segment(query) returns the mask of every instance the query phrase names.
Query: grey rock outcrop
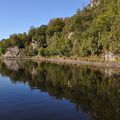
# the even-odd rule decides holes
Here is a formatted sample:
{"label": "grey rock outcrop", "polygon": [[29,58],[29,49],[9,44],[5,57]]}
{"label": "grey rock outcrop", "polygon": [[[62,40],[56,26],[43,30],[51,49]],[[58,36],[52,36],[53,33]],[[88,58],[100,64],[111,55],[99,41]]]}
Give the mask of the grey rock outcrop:
{"label": "grey rock outcrop", "polygon": [[16,45],[15,47],[11,48],[13,47],[7,49],[6,53],[3,55],[4,58],[17,57],[21,56],[20,55],[20,50]]}
{"label": "grey rock outcrop", "polygon": [[92,0],[91,4],[89,5],[92,7],[97,6],[99,4],[100,0]]}

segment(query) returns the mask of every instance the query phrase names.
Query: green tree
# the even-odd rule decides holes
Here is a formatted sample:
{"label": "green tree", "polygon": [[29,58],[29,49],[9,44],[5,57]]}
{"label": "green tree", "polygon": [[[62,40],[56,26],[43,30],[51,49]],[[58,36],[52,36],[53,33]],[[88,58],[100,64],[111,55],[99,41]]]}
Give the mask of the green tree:
{"label": "green tree", "polygon": [[63,29],[65,24],[63,19],[61,18],[58,18],[50,20],[49,24],[48,25],[47,31],[47,35],[51,37],[52,36],[53,36],[55,32],[62,32]]}

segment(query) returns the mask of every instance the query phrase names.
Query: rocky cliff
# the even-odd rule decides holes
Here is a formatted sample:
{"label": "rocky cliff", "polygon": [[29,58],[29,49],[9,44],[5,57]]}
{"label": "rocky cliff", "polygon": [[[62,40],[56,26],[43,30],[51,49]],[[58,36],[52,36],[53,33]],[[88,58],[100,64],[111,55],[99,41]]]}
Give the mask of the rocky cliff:
{"label": "rocky cliff", "polygon": [[15,47],[11,48],[13,47],[7,49],[6,53],[2,56],[5,58],[16,57],[20,57],[20,50],[16,45]]}

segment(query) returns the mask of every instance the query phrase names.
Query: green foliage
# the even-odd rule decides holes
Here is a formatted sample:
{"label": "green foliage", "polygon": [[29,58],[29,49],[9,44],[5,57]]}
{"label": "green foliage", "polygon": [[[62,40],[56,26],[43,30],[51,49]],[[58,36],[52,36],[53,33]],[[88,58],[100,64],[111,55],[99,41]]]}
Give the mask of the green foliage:
{"label": "green foliage", "polygon": [[0,41],[0,55],[4,54],[6,52],[7,48],[9,48],[11,45],[10,39],[5,39],[7,40],[2,39],[4,40]]}
{"label": "green foliage", "polygon": [[23,51],[23,56],[28,56],[26,57],[32,56],[36,56],[38,53],[39,52],[31,47],[33,46],[30,46],[26,47]]}
{"label": "green foliage", "polygon": [[33,25],[28,32],[28,36],[32,39],[32,37],[34,37],[36,33],[36,29]]}
{"label": "green foliage", "polygon": [[[82,10],[78,9],[75,15],[71,17],[65,18],[55,18],[49,21],[48,25],[43,25],[39,27],[35,28],[36,27],[31,27],[27,35],[26,33],[20,34],[15,34],[11,35],[9,39],[3,40],[0,43],[0,54],[4,54],[9,47],[17,46],[22,49],[26,49],[22,51],[26,51],[27,55],[33,56],[39,53],[40,56],[53,56],[57,55],[62,56],[90,56],[99,55],[107,51],[110,51],[119,56],[120,52],[120,4],[120,0],[100,0],[99,4],[93,7],[89,5]],[[29,48],[34,41],[37,45],[36,52],[34,52],[33,48]]]}
{"label": "green foliage", "polygon": [[39,56],[43,56],[44,58],[45,54],[45,49],[44,48],[40,48],[38,51]]}
{"label": "green foliage", "polygon": [[24,34],[16,34],[10,35],[10,41],[12,46],[18,46],[20,48],[24,48],[25,47],[25,43],[27,39],[28,38],[26,33],[22,33]]}
{"label": "green foliage", "polygon": [[31,27],[28,33],[28,35],[31,40],[32,42],[32,40],[37,41],[38,47],[43,47],[43,48],[47,47],[46,36],[46,32],[47,26],[45,25],[43,25],[37,28]]}
{"label": "green foliage", "polygon": [[115,54],[120,54],[120,18],[116,18],[116,20],[115,20],[113,28],[111,33],[110,34],[108,39],[107,40],[107,44],[106,45],[109,51],[110,50],[111,51]]}
{"label": "green foliage", "polygon": [[58,18],[50,20],[49,24],[48,25],[47,31],[47,35],[51,37],[55,34],[54,33],[58,32],[62,32],[62,31],[64,27],[64,22],[62,18]]}

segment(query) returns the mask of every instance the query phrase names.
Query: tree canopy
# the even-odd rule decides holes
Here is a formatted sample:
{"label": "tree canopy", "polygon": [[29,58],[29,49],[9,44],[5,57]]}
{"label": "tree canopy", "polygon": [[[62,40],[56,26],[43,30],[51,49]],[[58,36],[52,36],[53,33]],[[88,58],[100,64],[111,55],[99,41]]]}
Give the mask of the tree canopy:
{"label": "tree canopy", "polygon": [[[53,18],[53,19],[49,21],[48,25],[42,25],[39,27],[31,27],[27,34],[25,33],[13,34],[7,39],[2,40],[0,43],[0,55],[5,53],[6,49],[11,47],[18,46],[21,50],[22,48],[25,54],[28,50],[34,51],[33,46],[31,45],[34,41],[36,45],[37,43],[36,51],[39,55],[50,56],[58,55],[63,56],[79,56],[77,57],[86,56],[92,56],[96,55],[99,56],[106,51],[110,51],[116,55],[120,55],[120,4],[120,0],[100,0],[99,4],[96,4],[98,5],[92,7],[89,5],[82,10],[77,10],[76,14],[70,17],[62,18]],[[35,55],[37,54],[32,54]]]}

